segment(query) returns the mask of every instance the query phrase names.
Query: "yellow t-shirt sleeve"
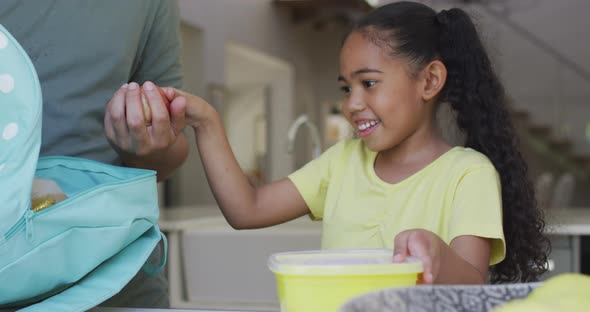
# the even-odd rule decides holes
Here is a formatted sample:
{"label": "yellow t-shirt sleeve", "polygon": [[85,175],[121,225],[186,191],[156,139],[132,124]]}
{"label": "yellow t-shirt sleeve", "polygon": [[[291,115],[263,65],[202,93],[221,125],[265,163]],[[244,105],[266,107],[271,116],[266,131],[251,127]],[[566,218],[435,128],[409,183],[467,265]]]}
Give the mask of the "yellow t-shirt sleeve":
{"label": "yellow t-shirt sleeve", "polygon": [[449,224],[449,242],[458,236],[469,235],[487,238],[491,239],[492,243],[490,265],[496,264],[500,262],[505,258],[506,250],[502,222],[502,209],[501,186],[500,180],[497,172],[493,166],[486,165],[471,169],[464,174],[459,182],[455,192]]}
{"label": "yellow t-shirt sleeve", "polygon": [[345,142],[340,142],[330,148],[319,157],[311,161],[304,166],[288,176],[304,199],[311,213],[313,219],[320,220],[323,218],[324,209],[329,182],[332,174],[332,169],[336,162]]}

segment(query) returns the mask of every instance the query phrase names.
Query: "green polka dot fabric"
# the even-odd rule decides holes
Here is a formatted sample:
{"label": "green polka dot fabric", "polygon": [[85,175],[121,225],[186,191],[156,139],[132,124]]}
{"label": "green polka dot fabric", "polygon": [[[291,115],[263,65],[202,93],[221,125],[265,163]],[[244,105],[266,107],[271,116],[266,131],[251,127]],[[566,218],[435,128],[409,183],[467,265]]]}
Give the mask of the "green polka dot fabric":
{"label": "green polka dot fabric", "polygon": [[[40,84],[31,61],[16,40],[0,24],[0,233],[7,233],[30,208],[30,195],[38,158],[41,141],[42,98]],[[4,238],[0,236],[0,241]]]}

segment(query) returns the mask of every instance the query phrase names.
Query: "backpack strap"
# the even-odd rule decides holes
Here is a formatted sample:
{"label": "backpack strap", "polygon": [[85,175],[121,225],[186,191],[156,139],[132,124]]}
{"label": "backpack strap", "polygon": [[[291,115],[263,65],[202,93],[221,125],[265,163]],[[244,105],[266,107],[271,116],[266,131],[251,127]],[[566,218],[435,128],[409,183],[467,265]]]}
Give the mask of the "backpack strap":
{"label": "backpack strap", "polygon": [[0,191],[0,252],[7,235],[30,208],[30,194],[41,143],[42,101],[41,89],[36,72],[31,61],[25,51],[11,34],[0,24]]}
{"label": "backpack strap", "polygon": [[143,272],[151,276],[154,276],[160,273],[164,268],[166,264],[167,260],[168,248],[168,244],[166,236],[162,233],[161,236],[163,244],[163,251],[158,264],[153,264],[148,261],[146,261],[142,268]]}

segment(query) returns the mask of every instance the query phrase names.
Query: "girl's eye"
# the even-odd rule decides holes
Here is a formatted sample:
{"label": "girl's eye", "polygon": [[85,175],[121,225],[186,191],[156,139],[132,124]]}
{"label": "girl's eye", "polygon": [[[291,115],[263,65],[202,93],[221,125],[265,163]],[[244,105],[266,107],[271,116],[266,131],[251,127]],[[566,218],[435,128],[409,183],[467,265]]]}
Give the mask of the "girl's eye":
{"label": "girl's eye", "polygon": [[348,94],[351,92],[351,88],[347,86],[341,86],[340,89],[343,93]]}
{"label": "girl's eye", "polygon": [[365,80],[362,82],[364,87],[367,88],[373,87],[377,82],[378,81],[370,80]]}

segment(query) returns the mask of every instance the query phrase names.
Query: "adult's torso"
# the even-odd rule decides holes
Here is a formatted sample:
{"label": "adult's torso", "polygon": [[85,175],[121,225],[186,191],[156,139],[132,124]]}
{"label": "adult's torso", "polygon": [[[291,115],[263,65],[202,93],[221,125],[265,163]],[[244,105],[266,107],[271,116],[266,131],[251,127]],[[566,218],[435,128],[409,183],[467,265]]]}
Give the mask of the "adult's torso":
{"label": "adult's torso", "polygon": [[40,80],[43,94],[43,129],[41,155],[66,155],[89,158],[108,163],[119,163],[117,155],[109,145],[104,134],[103,118],[107,102],[121,85],[131,79],[140,64],[141,49],[145,44],[149,30],[146,26],[155,13],[153,1],[135,0],[106,0],[94,1],[60,0],[39,1],[35,0],[1,0],[0,5],[0,22],[22,45],[34,64]]}

